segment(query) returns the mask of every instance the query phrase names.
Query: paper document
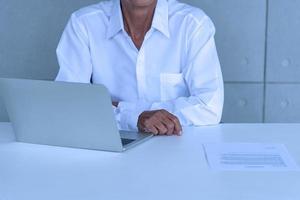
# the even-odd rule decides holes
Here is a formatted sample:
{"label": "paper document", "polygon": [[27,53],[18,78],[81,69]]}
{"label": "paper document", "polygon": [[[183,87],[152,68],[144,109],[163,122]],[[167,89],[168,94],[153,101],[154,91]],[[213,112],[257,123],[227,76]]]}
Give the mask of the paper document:
{"label": "paper document", "polygon": [[290,171],[299,170],[299,168],[294,160],[288,152],[285,146],[280,144],[261,144],[239,143],[216,143],[214,144],[204,144],[206,158],[210,167],[215,170],[242,171]]}

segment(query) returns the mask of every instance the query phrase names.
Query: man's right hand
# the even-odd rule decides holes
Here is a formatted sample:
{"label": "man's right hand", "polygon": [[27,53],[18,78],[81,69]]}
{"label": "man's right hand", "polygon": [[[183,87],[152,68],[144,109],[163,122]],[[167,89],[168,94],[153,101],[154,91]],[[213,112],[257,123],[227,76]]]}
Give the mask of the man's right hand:
{"label": "man's right hand", "polygon": [[154,111],[146,111],[142,113],[139,117],[138,122],[138,127],[141,132],[147,132],[152,133],[156,135],[181,135],[182,131],[182,128],[180,123],[177,117],[165,110],[158,110]]}

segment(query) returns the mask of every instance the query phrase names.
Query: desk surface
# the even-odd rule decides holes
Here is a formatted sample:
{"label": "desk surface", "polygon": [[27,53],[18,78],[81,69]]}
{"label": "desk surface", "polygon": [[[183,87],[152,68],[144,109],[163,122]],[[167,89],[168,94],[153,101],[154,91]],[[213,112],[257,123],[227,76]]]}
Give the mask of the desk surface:
{"label": "desk surface", "polygon": [[156,137],[124,153],[114,153],[55,147],[18,143],[14,142],[14,136],[9,123],[0,123],[0,200],[117,200],[121,199],[138,200],[228,200],[300,200],[300,172],[220,172],[210,170],[206,162],[203,149],[201,144],[208,142],[223,142],[284,143],[296,161],[300,164],[300,124],[225,124],[217,126],[192,128],[185,128],[183,137]]}

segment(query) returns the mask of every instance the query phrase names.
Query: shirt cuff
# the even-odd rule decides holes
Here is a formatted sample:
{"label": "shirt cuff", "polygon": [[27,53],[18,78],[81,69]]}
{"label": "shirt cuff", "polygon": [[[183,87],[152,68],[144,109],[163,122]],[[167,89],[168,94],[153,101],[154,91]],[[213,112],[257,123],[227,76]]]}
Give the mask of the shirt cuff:
{"label": "shirt cuff", "polygon": [[131,131],[132,130],[137,131],[138,129],[137,124],[139,116],[141,113],[147,110],[149,110],[150,106],[150,103],[144,101],[134,102],[136,103],[130,102],[121,101],[115,111],[116,117],[116,119],[118,123],[118,128],[122,130],[127,130]]}

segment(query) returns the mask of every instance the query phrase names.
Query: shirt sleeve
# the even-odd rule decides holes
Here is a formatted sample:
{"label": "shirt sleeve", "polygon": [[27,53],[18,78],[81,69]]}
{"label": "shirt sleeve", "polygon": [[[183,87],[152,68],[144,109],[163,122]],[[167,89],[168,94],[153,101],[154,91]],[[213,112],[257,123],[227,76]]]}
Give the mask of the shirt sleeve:
{"label": "shirt sleeve", "polygon": [[190,94],[190,97],[180,97],[174,100],[148,103],[144,102],[131,103],[125,102],[120,104],[119,113],[119,119],[123,124],[122,128],[129,129],[136,129],[137,121],[139,114],[146,110],[155,110],[164,109],[178,117],[182,126],[191,126],[212,125],[220,123],[222,115],[224,96],[224,90],[223,81],[220,64],[217,53],[214,37],[215,33],[215,29],[213,24],[209,18],[205,17],[201,24],[191,33],[187,43],[187,62],[182,73]]}
{"label": "shirt sleeve", "polygon": [[191,97],[181,97],[175,100],[152,103],[151,110],[164,109],[176,115],[179,119],[183,126],[188,126],[192,125],[196,126],[205,125],[212,125],[220,123],[222,115],[224,98],[224,90],[222,74],[217,52],[214,38],[215,30],[213,23],[207,16],[192,34],[188,42],[188,46],[187,63],[183,71],[184,78],[189,90]]}
{"label": "shirt sleeve", "polygon": [[83,26],[79,21],[75,14],[73,14],[68,23],[65,29],[57,48],[57,57],[60,67],[56,80],[57,81],[73,82],[90,83],[92,73],[91,54],[90,56],[88,37],[87,33]]}
{"label": "shirt sleeve", "polygon": [[[74,13],[70,19],[65,29],[57,48],[57,57],[60,67],[58,74],[55,80],[58,81],[69,82],[90,83],[91,78],[92,74],[92,67],[91,56],[89,48],[89,42],[87,33],[84,27]],[[145,102],[138,104],[142,107],[138,107],[136,103],[132,104],[128,102],[120,102],[118,108],[112,106],[113,111],[115,115],[117,122],[118,128],[124,130],[137,130],[137,119],[139,115],[145,107]],[[151,108],[148,105],[147,109]]]}
{"label": "shirt sleeve", "polygon": [[150,110],[151,106],[151,103],[143,100],[140,100],[136,102],[131,102],[121,101],[118,106],[115,110],[115,113],[116,119],[118,123],[119,129],[124,130],[136,130],[138,129],[137,126],[138,119],[140,114],[145,111]]}

